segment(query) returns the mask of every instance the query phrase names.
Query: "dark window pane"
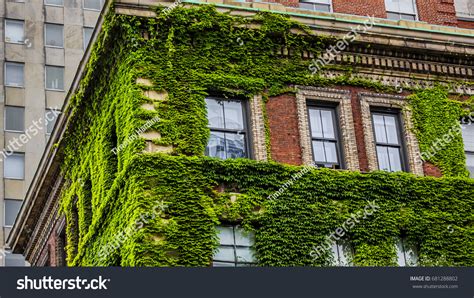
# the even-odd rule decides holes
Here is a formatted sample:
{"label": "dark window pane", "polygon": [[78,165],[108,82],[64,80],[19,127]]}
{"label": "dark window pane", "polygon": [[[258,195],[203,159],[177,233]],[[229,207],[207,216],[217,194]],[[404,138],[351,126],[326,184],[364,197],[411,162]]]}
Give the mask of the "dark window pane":
{"label": "dark window pane", "polygon": [[239,247],[236,248],[237,262],[243,262],[247,263],[254,262],[253,254],[250,248],[248,247],[243,248]]}
{"label": "dark window pane", "polygon": [[238,130],[242,130],[244,129],[243,118],[242,103],[241,102],[229,101],[225,101],[224,104],[225,124],[225,128],[228,129]]}
{"label": "dark window pane", "polygon": [[251,246],[254,241],[252,233],[244,231],[245,230],[239,227],[235,227],[235,241],[236,245],[243,246]]}
{"label": "dark window pane", "polygon": [[243,134],[239,134],[227,133],[225,135],[226,140],[227,158],[245,158],[246,156],[246,150],[245,137]]}
{"label": "dark window pane", "polygon": [[393,20],[400,20],[401,16],[400,18],[400,14],[397,13],[387,12],[387,18]]}
{"label": "dark window pane", "polygon": [[208,116],[209,126],[213,128],[224,128],[224,120],[223,103],[214,99],[212,99],[206,98],[207,110]]}
{"label": "dark window pane", "polygon": [[224,133],[216,132],[212,132],[211,130],[211,134],[209,142],[206,148],[206,155],[212,157],[217,157],[222,159],[226,159],[225,144],[225,137]]}
{"label": "dark window pane", "polygon": [[412,20],[412,21],[416,20],[416,16],[415,15],[407,14],[401,14],[400,17],[400,19],[405,20]]}
{"label": "dark window pane", "polygon": [[314,6],[314,10],[319,11],[326,12],[330,12],[330,5],[322,4],[315,4]]}

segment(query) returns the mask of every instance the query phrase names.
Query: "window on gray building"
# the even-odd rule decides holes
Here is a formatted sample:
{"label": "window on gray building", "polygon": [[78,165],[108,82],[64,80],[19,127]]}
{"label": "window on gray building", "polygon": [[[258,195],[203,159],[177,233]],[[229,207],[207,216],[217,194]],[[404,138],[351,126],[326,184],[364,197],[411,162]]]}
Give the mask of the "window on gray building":
{"label": "window on gray building", "polygon": [[59,6],[63,6],[64,5],[64,1],[62,0],[45,0],[44,4],[47,5]]}
{"label": "window on gray building", "polygon": [[385,4],[387,13],[387,18],[394,20],[417,20],[416,4],[416,0],[385,0]]}
{"label": "window on gray building", "polygon": [[84,27],[84,42],[83,46],[84,50],[86,50],[88,46],[91,39],[94,28],[88,27]]}
{"label": "window on gray building", "polygon": [[418,262],[418,256],[415,248],[409,245],[406,240],[405,238],[398,238],[396,244],[397,262],[399,266],[417,266]]}
{"label": "window on gray building", "polygon": [[313,154],[313,159],[318,166],[333,168],[342,168],[340,144],[337,121],[336,111],[336,107],[308,106],[308,111],[311,134]]}
{"label": "window on gray building", "polygon": [[101,10],[103,2],[103,0],[83,0],[85,10],[86,9],[97,10]]}
{"label": "window on gray building", "polygon": [[474,123],[468,123],[470,124],[462,125],[462,134],[464,142],[464,146],[466,157],[467,167],[469,171],[472,178],[474,178]]}
{"label": "window on gray building", "polygon": [[302,9],[306,9],[315,11],[330,12],[331,12],[331,0],[300,0],[299,3],[299,7]]}
{"label": "window on gray building", "polygon": [[254,243],[254,233],[244,231],[240,226],[220,226],[216,228],[218,229],[219,247],[213,258],[213,267],[240,267],[251,266],[257,263],[253,255],[253,252],[251,248]]}
{"label": "window on gray building", "polygon": [[405,156],[402,139],[400,122],[398,113],[394,113],[372,112],[372,118],[375,136],[376,150],[379,170],[390,171],[388,172],[406,171]]}
{"label": "window on gray building", "polygon": [[24,85],[24,64],[20,63],[9,62],[5,62],[5,84],[6,86],[19,87],[23,87]]}
{"label": "window on gray building", "polygon": [[5,20],[5,42],[10,43],[24,43],[25,36],[24,31],[24,21],[18,20]]}
{"label": "window on gray building", "polygon": [[6,131],[23,132],[24,130],[24,114],[25,110],[24,107],[9,106],[5,106],[5,114],[4,118],[5,120],[4,127]]}
{"label": "window on gray building", "polygon": [[61,49],[64,45],[64,26],[61,24],[52,24],[49,23],[45,24],[45,44],[46,46],[55,47],[61,47]]}
{"label": "window on gray building", "polygon": [[4,178],[13,179],[24,179],[25,171],[25,154],[23,153],[13,153],[8,156],[9,155],[7,155],[4,161]]}
{"label": "window on gray building", "polygon": [[223,159],[232,158],[242,158],[249,157],[248,148],[248,136],[244,102],[236,100],[226,100],[211,98],[206,98],[208,117],[208,121],[211,134],[205,153],[207,156],[216,157]]}
{"label": "window on gray building", "polygon": [[54,128],[59,112],[51,109],[47,109],[45,114],[46,126],[46,132],[47,134],[51,134]]}
{"label": "window on gray building", "polygon": [[8,199],[4,199],[4,226],[9,227],[13,226],[17,216],[22,204],[21,200]]}
{"label": "window on gray building", "polygon": [[56,90],[63,91],[64,89],[64,67],[52,66],[46,66],[45,68],[46,84],[46,89],[51,90]]}

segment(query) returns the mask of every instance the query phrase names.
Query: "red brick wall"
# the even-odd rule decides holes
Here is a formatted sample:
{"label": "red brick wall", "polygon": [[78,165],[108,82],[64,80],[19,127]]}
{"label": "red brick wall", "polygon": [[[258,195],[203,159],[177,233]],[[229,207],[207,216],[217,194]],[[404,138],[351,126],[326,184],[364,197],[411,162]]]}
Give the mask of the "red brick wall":
{"label": "red brick wall", "polygon": [[470,29],[474,29],[474,21],[468,21],[458,20],[458,27]]}
{"label": "red brick wall", "polygon": [[360,0],[356,1],[338,0],[333,0],[333,8],[334,12],[341,13],[359,15],[365,16],[369,15],[374,16],[380,18],[386,18],[385,4],[384,0]]}
{"label": "red brick wall", "polygon": [[296,99],[294,95],[285,94],[275,97],[270,97],[266,106],[270,130],[271,151],[272,159],[279,162],[295,165],[301,165],[302,161],[300,139],[298,124],[298,116],[296,103]]}
{"label": "red brick wall", "polygon": [[442,177],[442,173],[440,169],[436,166],[428,162],[424,162],[423,165],[424,174],[427,176],[440,177]]}
{"label": "red brick wall", "polygon": [[420,21],[424,21],[431,24],[435,24],[451,26],[457,26],[457,20],[454,3],[454,0],[417,0],[418,17]]}

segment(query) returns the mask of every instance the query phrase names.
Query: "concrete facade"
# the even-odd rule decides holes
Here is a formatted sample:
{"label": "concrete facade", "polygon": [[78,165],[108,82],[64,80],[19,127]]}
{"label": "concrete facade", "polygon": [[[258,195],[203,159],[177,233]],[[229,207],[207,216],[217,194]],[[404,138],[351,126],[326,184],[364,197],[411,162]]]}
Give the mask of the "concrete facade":
{"label": "concrete facade", "polygon": [[[52,5],[53,1],[43,0],[27,1],[7,0],[0,3],[0,58],[2,71],[0,73],[0,148],[10,151],[10,149],[24,157],[24,174],[14,179],[4,175],[5,155],[0,156],[1,169],[0,174],[0,219],[2,226],[0,233],[0,250],[3,248],[11,228],[11,218],[16,216],[14,207],[6,209],[6,204],[23,200],[29,185],[32,180],[47,143],[52,125],[48,129],[46,123],[46,112],[53,110],[60,110],[70,85],[73,80],[87,45],[88,34],[92,31],[100,14],[100,10],[84,7],[83,0],[64,0],[62,5]],[[7,63],[16,63],[23,66],[23,84],[12,86],[6,82]],[[23,130],[7,130],[6,121],[14,121],[8,113],[6,107],[21,107],[24,115]],[[55,76],[46,80],[46,70],[57,71]],[[57,28],[59,33],[51,38],[49,28]],[[13,167],[21,172],[21,161]],[[0,265],[6,264],[3,256],[0,260]],[[48,114],[48,119],[54,119],[53,114]],[[51,39],[59,43],[53,46]],[[104,0],[97,0],[102,5]],[[9,37],[19,37],[15,40]],[[12,200],[5,203],[5,199]],[[9,26],[15,24],[21,26]]]}

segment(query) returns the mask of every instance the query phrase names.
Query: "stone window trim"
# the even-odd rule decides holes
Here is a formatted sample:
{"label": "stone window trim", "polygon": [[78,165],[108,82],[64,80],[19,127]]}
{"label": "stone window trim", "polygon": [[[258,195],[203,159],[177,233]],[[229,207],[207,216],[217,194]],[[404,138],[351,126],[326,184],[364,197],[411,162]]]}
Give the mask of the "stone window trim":
{"label": "stone window trim", "polygon": [[297,93],[296,97],[298,116],[298,125],[301,138],[302,161],[304,165],[309,165],[313,163],[312,149],[309,122],[307,111],[308,107],[308,101],[312,100],[337,104],[336,108],[339,118],[340,139],[344,164],[344,169],[349,170],[356,171],[360,170],[354,124],[351,102],[351,93],[347,90],[332,89],[328,88],[305,86],[296,86]]}
{"label": "stone window trim", "polygon": [[254,95],[249,101],[250,119],[249,119],[251,139],[251,144],[254,159],[260,161],[266,161],[268,160],[266,144],[266,136],[265,123],[262,106],[264,103],[261,95]]}
{"label": "stone window trim", "polygon": [[408,170],[415,175],[424,176],[422,162],[417,162],[420,152],[418,141],[414,133],[414,128],[412,118],[412,113],[408,105],[408,102],[405,96],[380,94],[378,93],[359,93],[359,98],[361,109],[365,147],[367,152],[367,156],[369,171],[373,171],[378,170],[378,164],[375,143],[375,139],[371,113],[371,108],[394,108],[400,110],[400,120],[403,128],[402,135],[407,156]]}

